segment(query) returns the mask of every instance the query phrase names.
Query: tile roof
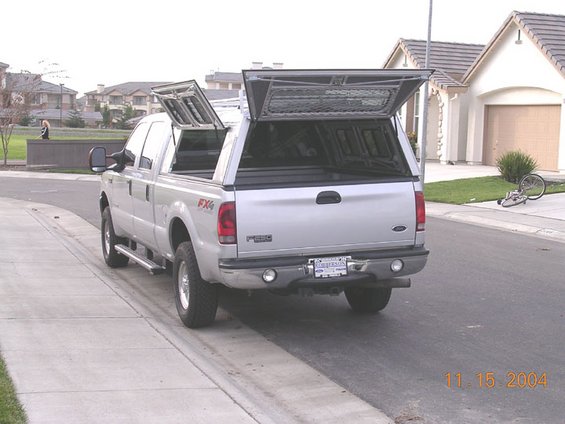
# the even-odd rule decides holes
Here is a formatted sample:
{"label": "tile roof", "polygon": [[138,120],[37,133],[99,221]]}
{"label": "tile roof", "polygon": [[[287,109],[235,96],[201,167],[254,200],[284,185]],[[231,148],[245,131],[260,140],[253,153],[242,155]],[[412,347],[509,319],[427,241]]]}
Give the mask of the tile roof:
{"label": "tile roof", "polygon": [[565,77],[565,16],[558,15],[524,12],[513,11],[491,40],[482,53],[468,70],[463,78],[466,83],[479,66],[483,59],[490,51],[502,33],[504,33],[508,27],[514,23],[540,50],[560,73]]}
{"label": "tile roof", "polygon": [[[40,85],[37,91],[42,92],[57,93],[58,95],[61,91],[61,86],[58,84],[51,83],[46,81],[41,81]],[[69,88],[64,85],[63,84],[62,90],[63,88],[63,93],[70,94],[77,94],[78,92]]]}
{"label": "tile roof", "polygon": [[204,94],[209,101],[218,100],[230,99],[235,98],[239,98],[239,90],[231,89],[233,90],[225,89],[203,89]]}
{"label": "tile roof", "polygon": [[[483,50],[485,45],[448,42],[431,41],[430,48],[430,57],[429,68],[436,70],[431,77],[431,81],[440,87],[445,89],[449,87],[466,87],[463,83],[463,77],[468,68],[470,67]],[[426,40],[401,39],[401,38],[387,59],[383,67],[387,67],[390,63],[398,50],[401,49],[418,68],[424,68],[425,64],[426,48]]]}
{"label": "tile roof", "polygon": [[215,72],[205,76],[205,82],[212,81],[232,82],[236,82],[242,83],[243,81],[242,72]]}
{"label": "tile roof", "polygon": [[[430,46],[430,61],[429,68],[436,70],[429,79],[435,84],[444,89],[451,87],[463,87],[467,86],[463,82],[463,77],[468,69],[483,50],[484,45],[480,44],[452,43],[439,41],[431,41]],[[387,59],[384,66],[385,69],[399,48],[403,51],[418,68],[424,68],[426,61],[426,40],[409,40],[401,38]]]}
{"label": "tile roof", "polygon": [[[39,93],[54,93],[59,94],[61,91],[61,85],[48,82],[41,79],[41,75],[29,73],[7,73],[6,76],[7,84],[14,90],[31,91]],[[63,85],[63,93],[70,94],[77,94],[77,91],[71,89]]]}
{"label": "tile roof", "polygon": [[90,91],[84,94],[89,95],[107,95],[115,91],[122,93],[122,95],[130,95],[138,91],[140,91],[148,95],[152,94],[151,93],[151,87],[164,84],[168,84],[171,82],[128,82],[112,86],[106,87],[102,93],[100,93],[96,90]]}
{"label": "tile roof", "polygon": [[[30,113],[32,116],[43,119],[54,120],[58,120],[62,116],[64,120],[70,118],[71,110],[65,110],[61,111],[61,109],[51,108],[49,109],[43,109],[31,110]],[[81,111],[80,114],[83,119],[87,121],[102,121],[102,116],[100,112],[91,112]]]}
{"label": "tile roof", "polygon": [[1,62],[0,63],[0,68],[8,68],[9,66],[8,64]]}

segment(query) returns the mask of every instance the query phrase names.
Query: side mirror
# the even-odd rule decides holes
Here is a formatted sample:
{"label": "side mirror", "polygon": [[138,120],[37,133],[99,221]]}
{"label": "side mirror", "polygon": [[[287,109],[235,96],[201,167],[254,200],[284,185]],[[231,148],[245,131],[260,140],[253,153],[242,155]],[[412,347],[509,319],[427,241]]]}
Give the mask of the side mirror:
{"label": "side mirror", "polygon": [[123,149],[120,151],[115,152],[107,157],[115,161],[115,163],[109,166],[108,167],[107,169],[117,172],[121,172],[125,167],[127,163],[127,150]]}
{"label": "side mirror", "polygon": [[106,161],[106,149],[103,147],[95,147],[90,150],[89,155],[89,166],[92,171],[98,173],[104,172],[107,168]]}

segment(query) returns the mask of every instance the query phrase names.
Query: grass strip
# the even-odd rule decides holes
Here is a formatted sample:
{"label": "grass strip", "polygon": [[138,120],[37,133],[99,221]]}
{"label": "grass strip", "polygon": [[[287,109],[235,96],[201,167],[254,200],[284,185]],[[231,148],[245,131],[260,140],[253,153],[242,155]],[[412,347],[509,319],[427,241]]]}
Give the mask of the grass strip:
{"label": "grass strip", "polygon": [[[504,197],[507,192],[517,188],[516,184],[507,182],[501,176],[489,176],[487,177],[481,177],[429,183],[425,183],[425,195],[426,201],[454,204],[460,204],[493,201]],[[547,185],[546,194],[565,192],[565,182],[549,182],[548,180]]]}
{"label": "grass strip", "polygon": [[27,421],[25,412],[22,406],[18,400],[11,380],[8,374],[3,358],[0,355],[0,423],[5,424],[25,424]]}

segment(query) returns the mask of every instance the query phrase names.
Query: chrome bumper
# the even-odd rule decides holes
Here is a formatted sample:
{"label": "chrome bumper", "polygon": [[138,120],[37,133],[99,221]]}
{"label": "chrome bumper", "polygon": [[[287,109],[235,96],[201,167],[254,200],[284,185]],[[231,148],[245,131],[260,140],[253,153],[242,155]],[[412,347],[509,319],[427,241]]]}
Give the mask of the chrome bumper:
{"label": "chrome bumper", "polygon": [[[308,263],[309,257],[286,258],[238,259],[219,260],[219,268],[223,279],[222,283],[228,287],[240,289],[268,289],[311,288],[323,287],[342,288],[350,286],[368,285],[378,287],[406,287],[410,286],[410,280],[398,278],[417,273],[424,268],[429,251],[423,248],[418,249],[407,249],[383,252],[379,251],[348,254],[338,254],[330,256],[352,256],[347,262],[348,275],[339,277],[319,278],[314,277],[313,264]],[[263,280],[263,273],[269,269],[275,270],[277,275],[274,281],[267,283]],[[391,271],[391,262],[397,259],[403,260],[404,266],[400,272]]]}

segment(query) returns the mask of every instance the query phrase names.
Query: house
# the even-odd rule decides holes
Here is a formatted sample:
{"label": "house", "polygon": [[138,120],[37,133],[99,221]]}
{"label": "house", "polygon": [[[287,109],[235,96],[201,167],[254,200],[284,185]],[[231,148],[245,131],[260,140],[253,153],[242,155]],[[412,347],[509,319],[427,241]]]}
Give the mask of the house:
{"label": "house", "polygon": [[[5,79],[6,71],[9,66],[9,65],[2,62],[0,62],[0,89],[2,89],[6,88],[6,81]],[[1,102],[1,98],[0,100]],[[1,107],[1,103],[0,105]]]}
{"label": "house", "polygon": [[[134,124],[146,115],[159,112],[163,110],[158,100],[151,92],[151,87],[168,83],[166,82],[128,82],[108,87],[102,84],[98,84],[97,89],[86,93],[84,98],[78,99],[84,115],[96,111],[100,111],[107,106],[110,112],[110,118],[114,121],[120,119],[126,107],[130,106],[133,108],[135,116],[129,123]],[[209,100],[217,100],[229,98],[237,98],[239,95],[239,88],[235,90],[235,83],[228,88],[224,88],[223,81],[220,89],[205,89],[204,91]],[[222,72],[217,74],[228,75],[233,73]],[[240,80],[242,75],[238,72],[239,78]],[[230,76],[228,78],[235,79]]]}
{"label": "house", "polygon": [[119,119],[127,106],[131,106],[136,117],[140,117],[161,111],[160,104],[156,98],[151,92],[151,87],[163,84],[167,82],[128,82],[108,87],[103,84],[98,84],[97,89],[86,93],[85,94],[84,112],[89,112],[102,110],[106,106],[109,108],[111,120]]}
{"label": "house", "polygon": [[206,89],[213,90],[239,90],[242,88],[243,84],[242,74],[239,72],[213,72],[205,76],[205,81],[207,85]]}
{"label": "house", "polygon": [[[241,72],[229,72],[211,71],[211,73],[205,76],[206,88],[208,90],[233,90],[236,92],[244,88],[243,80]],[[274,62],[271,67],[263,66],[263,62],[256,61],[252,63],[251,69],[283,69],[283,62]]]}
{"label": "house", "polygon": [[[42,119],[47,119],[52,126],[59,127],[64,126],[64,122],[69,118],[69,111],[77,109],[76,91],[64,86],[64,84],[55,84],[43,80],[41,75],[23,72],[15,73],[7,72],[10,65],[0,62],[0,86],[5,91],[5,95],[0,101],[0,108],[10,108],[11,104],[15,98],[19,97],[23,99],[23,106],[16,115],[12,114],[13,118],[21,119],[24,114],[31,118],[30,124],[39,126]],[[100,113],[83,115],[87,125],[93,126],[102,119]]]}
{"label": "house", "polygon": [[[472,164],[495,165],[498,157],[509,150],[522,150],[535,158],[541,170],[565,171],[565,110],[562,106],[565,98],[565,52],[562,47],[565,43],[565,16],[513,11],[486,46],[432,42],[430,50],[430,67],[437,69],[430,81],[427,95],[429,108],[427,140],[427,159],[439,159],[443,164],[452,161],[462,161]],[[386,61],[384,67],[393,68],[409,67],[422,68],[424,63],[425,41],[400,40]],[[422,128],[421,122],[415,127],[414,115],[421,110],[423,98],[416,99],[417,107],[409,104],[404,107],[402,117],[407,128]]]}
{"label": "house", "polygon": [[507,19],[463,77],[463,82],[468,85],[469,108],[467,130],[466,162],[494,165],[496,158],[506,151],[519,149],[532,155],[538,162],[540,170],[565,171],[565,109],[563,105],[565,95],[565,16],[544,14],[513,12]]}
{"label": "house", "polygon": [[[465,73],[484,49],[484,45],[457,43],[440,42],[432,41],[430,48],[430,68],[435,69],[430,80],[426,159],[438,159],[443,163],[461,161],[465,160],[465,146],[464,141],[466,136],[464,125],[466,118],[465,98],[461,95],[466,93],[468,88],[462,81]],[[383,68],[424,68],[426,51],[426,41],[416,40],[400,39],[385,62]],[[417,134],[422,134],[423,124],[420,119],[423,106],[423,88],[403,106],[400,114],[407,133],[413,132]]]}

